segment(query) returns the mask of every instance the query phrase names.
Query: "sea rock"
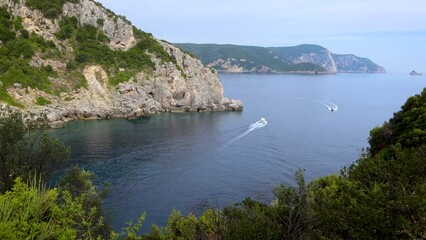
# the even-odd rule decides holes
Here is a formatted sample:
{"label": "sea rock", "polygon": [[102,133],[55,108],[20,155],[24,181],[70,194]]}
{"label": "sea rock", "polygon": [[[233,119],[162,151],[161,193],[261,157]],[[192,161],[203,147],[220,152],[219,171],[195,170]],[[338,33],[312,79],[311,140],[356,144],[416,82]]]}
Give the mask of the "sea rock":
{"label": "sea rock", "polygon": [[59,128],[63,128],[65,124],[63,121],[54,121],[56,122],[51,122],[47,125],[51,128],[57,129]]}
{"label": "sea rock", "polygon": [[58,113],[55,112],[51,112],[46,115],[46,119],[50,122],[56,122],[60,120],[61,120],[61,118]]}

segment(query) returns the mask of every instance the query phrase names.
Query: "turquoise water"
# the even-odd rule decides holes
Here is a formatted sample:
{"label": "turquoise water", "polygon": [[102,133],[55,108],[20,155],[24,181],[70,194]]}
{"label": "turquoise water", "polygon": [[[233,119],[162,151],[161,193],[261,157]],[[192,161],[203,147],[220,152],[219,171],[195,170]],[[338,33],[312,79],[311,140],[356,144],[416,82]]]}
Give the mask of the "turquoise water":
{"label": "turquoise water", "polygon": [[[119,230],[127,220],[134,220],[143,212],[147,212],[146,229],[151,223],[164,224],[172,209],[176,208],[186,213],[190,211],[199,212],[201,204],[220,207],[242,200],[248,196],[258,200],[271,201],[271,189],[282,183],[294,185],[294,172],[300,168],[304,168],[307,181],[333,173],[360,157],[361,149],[367,147],[367,138],[371,129],[389,119],[409,97],[420,92],[426,85],[426,77],[392,74],[344,74],[315,76],[307,75],[282,75],[224,74],[220,75],[227,97],[241,99],[245,106],[244,112],[231,112],[158,114],[149,118],[129,121],[120,119],[96,121],[77,121],[67,123],[65,128],[49,131],[72,147],[72,159],[67,165],[76,164],[97,174],[97,183],[109,182],[111,194],[106,201],[106,208],[112,209],[110,222]],[[263,127],[251,125],[264,116],[269,123]],[[337,111],[329,111],[331,104],[337,105]]]}

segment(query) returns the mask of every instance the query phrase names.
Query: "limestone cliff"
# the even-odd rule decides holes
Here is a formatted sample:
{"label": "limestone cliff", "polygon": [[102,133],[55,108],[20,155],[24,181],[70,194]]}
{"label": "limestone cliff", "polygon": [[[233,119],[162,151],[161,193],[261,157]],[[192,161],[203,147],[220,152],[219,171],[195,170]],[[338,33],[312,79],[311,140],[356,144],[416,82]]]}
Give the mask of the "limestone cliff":
{"label": "limestone cliff", "polygon": [[[10,54],[23,64],[34,75],[38,78],[39,82],[24,81],[11,67],[2,73],[4,78],[0,80],[1,95],[0,100],[19,107],[14,109],[25,112],[28,119],[47,119],[52,127],[61,127],[65,121],[76,119],[99,118],[137,118],[159,112],[170,111],[209,111],[242,110],[242,101],[226,99],[223,95],[223,88],[215,70],[205,68],[200,61],[167,42],[158,40],[132,26],[130,22],[91,0],[81,0],[65,1],[56,18],[48,18],[44,16],[43,10],[36,7],[29,7],[28,0],[0,0],[0,7],[6,10],[13,22],[6,27],[13,33],[11,38],[0,42],[0,51],[11,52],[6,47],[27,43],[32,49],[28,56]],[[3,110],[6,105],[0,106]],[[0,58],[0,61],[8,61]]]}

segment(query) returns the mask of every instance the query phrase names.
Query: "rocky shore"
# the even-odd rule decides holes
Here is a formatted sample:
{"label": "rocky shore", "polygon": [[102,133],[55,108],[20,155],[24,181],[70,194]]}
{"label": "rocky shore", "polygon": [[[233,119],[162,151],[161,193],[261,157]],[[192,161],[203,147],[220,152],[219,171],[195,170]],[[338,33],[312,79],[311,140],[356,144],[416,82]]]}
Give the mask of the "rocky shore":
{"label": "rocky shore", "polygon": [[[18,83],[8,90],[9,94],[15,99],[27,107],[23,109],[12,107],[13,111],[22,111],[26,121],[45,121],[51,129],[63,127],[64,123],[72,120],[120,118],[134,119],[162,112],[241,111],[244,107],[240,100],[229,99],[223,96],[223,87],[215,71],[204,67],[200,61],[184,53],[180,49],[162,41],[162,43],[166,50],[176,58],[177,66],[171,63],[165,64],[158,60],[155,61],[157,70],[149,74],[139,73],[137,77],[115,87],[108,85],[108,75],[102,67],[97,65],[92,65],[85,68],[83,74],[87,81],[87,88],[82,88],[75,92],[63,93],[59,96],[53,96],[31,88],[23,89]],[[45,106],[38,106],[33,104],[38,96],[42,96],[53,103]],[[0,108],[0,116],[9,110],[4,103]]]}

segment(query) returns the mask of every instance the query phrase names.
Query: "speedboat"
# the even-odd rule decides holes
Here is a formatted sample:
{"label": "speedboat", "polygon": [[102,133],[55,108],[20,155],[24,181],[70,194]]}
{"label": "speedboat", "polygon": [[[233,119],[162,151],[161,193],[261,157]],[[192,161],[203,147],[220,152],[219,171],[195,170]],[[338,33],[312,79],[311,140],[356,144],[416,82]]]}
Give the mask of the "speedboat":
{"label": "speedboat", "polygon": [[266,125],[267,123],[266,119],[265,118],[261,118],[258,122],[259,124]]}

